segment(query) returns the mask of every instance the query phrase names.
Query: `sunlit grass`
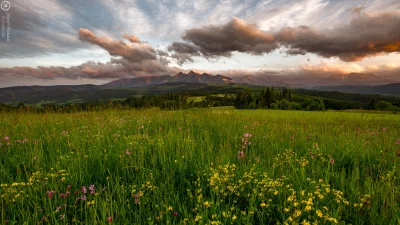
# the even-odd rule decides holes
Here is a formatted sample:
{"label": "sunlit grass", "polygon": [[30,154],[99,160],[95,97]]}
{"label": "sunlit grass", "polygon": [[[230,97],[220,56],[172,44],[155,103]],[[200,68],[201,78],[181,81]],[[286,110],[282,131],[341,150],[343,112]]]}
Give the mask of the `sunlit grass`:
{"label": "sunlit grass", "polygon": [[272,224],[278,223],[299,224],[345,224],[398,224],[400,216],[399,170],[400,154],[400,117],[392,114],[372,114],[343,112],[316,112],[261,110],[236,110],[229,108],[197,109],[185,111],[161,111],[157,109],[138,111],[120,111],[86,112],[70,114],[40,114],[2,113],[0,121],[0,167],[1,221],[5,224],[70,223],[159,224]]}

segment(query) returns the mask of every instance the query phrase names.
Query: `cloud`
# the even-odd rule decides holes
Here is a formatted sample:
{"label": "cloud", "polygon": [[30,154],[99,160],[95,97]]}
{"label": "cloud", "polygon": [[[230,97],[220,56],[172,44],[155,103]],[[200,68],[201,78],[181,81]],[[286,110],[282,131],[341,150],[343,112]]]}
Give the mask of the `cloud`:
{"label": "cloud", "polygon": [[13,79],[18,78],[32,78],[45,80],[64,79],[113,79],[130,77],[143,76],[163,75],[176,73],[179,69],[168,66],[169,60],[167,59],[168,53],[161,50],[156,50],[148,44],[142,42],[135,36],[124,35],[124,37],[134,43],[126,43],[120,40],[115,40],[108,37],[98,37],[90,30],[81,28],[78,33],[79,39],[90,43],[100,47],[107,51],[113,57],[109,62],[105,63],[90,61],[77,66],[65,67],[53,67],[55,66],[46,67],[40,66],[36,68],[30,67],[22,67],[0,68],[0,74],[4,77]]}
{"label": "cloud", "polygon": [[122,36],[131,42],[134,43],[141,43],[141,42],[139,38],[137,37],[138,36],[125,34]]}
{"label": "cloud", "polygon": [[205,57],[212,57],[225,56],[230,57],[234,51],[249,53],[255,55],[260,55],[264,53],[268,53],[276,49],[278,45],[274,37],[273,33],[263,31],[254,25],[250,24],[243,20],[238,18],[233,18],[231,21],[224,25],[220,26],[211,26],[213,25],[188,30],[183,34],[182,39],[192,43],[199,48],[199,50]]}
{"label": "cloud", "polygon": [[299,49],[289,49],[285,52],[289,55],[305,55],[307,52],[305,50]]}
{"label": "cloud", "polygon": [[97,37],[94,33],[87,29],[81,28],[79,30],[79,39],[99,46],[108,51],[110,55],[115,56],[120,56],[129,61],[134,62],[138,62],[146,60],[156,60],[156,52],[153,47],[147,44],[143,43],[126,44],[125,42],[119,40],[115,40],[107,37]]}
{"label": "cloud", "polygon": [[92,0],[88,0],[80,3],[71,1],[38,0],[32,1],[11,1],[12,5],[10,11],[11,19],[10,26],[11,24],[10,42],[0,41],[0,47],[1,51],[0,58],[26,58],[49,55],[50,54],[62,54],[81,49],[89,48],[76,37],[76,30],[80,27],[86,27],[90,29],[95,29],[99,31],[104,30],[112,31],[111,27],[116,20],[111,13],[100,1]]}
{"label": "cloud", "polygon": [[[238,18],[234,18],[228,23],[218,26],[212,25],[188,30],[183,34],[182,39],[188,42],[175,42],[169,46],[168,50],[191,55],[201,55],[207,58],[224,56],[231,57],[233,52],[242,52],[254,55],[259,55],[270,53],[282,45],[289,49],[285,52],[289,55],[304,55],[307,53],[313,53],[326,58],[337,57],[341,60],[347,62],[359,61],[365,58],[384,54],[400,52],[400,11],[383,11],[379,12],[366,12],[354,18],[350,23],[335,27],[331,29],[319,30],[307,26],[287,27],[283,28],[278,31],[265,31]],[[362,7],[358,11],[361,13]]]}
{"label": "cloud", "polygon": [[178,53],[186,53],[192,55],[200,55],[198,47],[190,43],[180,42],[174,42],[169,46],[168,47],[168,51],[174,51]]}
{"label": "cloud", "polygon": [[346,62],[360,61],[364,58],[378,55],[396,52],[400,52],[400,18],[400,12],[379,12],[375,13],[365,13],[354,19],[348,24],[328,30],[318,31],[312,28],[304,26],[293,28],[287,28],[283,29],[276,34],[277,39],[284,45],[291,49],[297,49],[316,54],[326,58],[333,57],[337,57]]}

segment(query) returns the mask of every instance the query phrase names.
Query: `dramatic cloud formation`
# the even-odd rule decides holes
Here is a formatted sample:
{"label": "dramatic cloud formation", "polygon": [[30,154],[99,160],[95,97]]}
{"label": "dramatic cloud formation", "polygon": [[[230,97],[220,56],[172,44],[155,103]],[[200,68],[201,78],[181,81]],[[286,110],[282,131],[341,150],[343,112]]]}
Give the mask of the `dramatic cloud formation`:
{"label": "dramatic cloud formation", "polygon": [[[62,79],[62,83],[69,81],[78,84],[79,81],[97,83],[101,81],[126,77],[174,74],[180,71],[207,69],[212,74],[220,73],[225,75],[242,77],[247,75],[283,83],[317,83],[355,81],[362,77],[366,83],[387,83],[398,81],[399,66],[392,66],[400,60],[400,46],[400,4],[398,0],[367,0],[345,1],[319,0],[256,0],[252,1],[234,0],[219,1],[201,0],[136,1],[126,0],[115,1],[99,0],[71,1],[57,0],[11,1],[11,42],[5,42],[0,37],[0,86],[7,86],[11,84],[30,84],[26,80],[38,85],[37,79],[51,85]],[[177,64],[183,68],[174,68]],[[226,60],[221,57],[232,57]],[[251,68],[267,68],[260,70]],[[357,64],[352,63],[363,60]]]}
{"label": "dramatic cloud formation", "polygon": [[358,61],[366,57],[395,52],[400,52],[400,12],[395,12],[364,13],[350,22],[352,23],[331,30],[319,31],[309,27],[286,28],[277,33],[276,36],[282,44],[286,46],[292,50],[295,49],[317,54],[323,57],[338,57],[343,61],[349,62],[354,61]]}
{"label": "dramatic cloud formation", "polygon": [[[154,48],[147,44],[139,42],[135,42],[134,44],[126,44],[125,42],[118,40],[114,40],[110,38],[106,37],[98,37],[93,34],[90,30],[81,28],[79,31],[79,40],[86,41],[99,46],[108,51],[110,55],[115,56],[120,56],[129,61],[134,62],[138,62],[146,60],[156,60],[156,52]],[[124,37],[128,37],[129,41],[132,36],[125,35]]]}
{"label": "dramatic cloud formation", "polygon": [[206,57],[214,57],[223,56],[230,57],[234,51],[249,53],[255,55],[260,55],[264,53],[268,53],[276,49],[278,45],[272,33],[266,32],[261,30],[254,25],[248,23],[238,18],[234,18],[227,24],[220,26],[206,26],[201,28],[191,29],[186,31],[182,38],[194,44],[194,46],[187,43],[174,43],[168,48],[180,53],[186,53],[194,55],[199,54],[199,52]]}
{"label": "dramatic cloud formation", "polygon": [[[119,56],[123,58],[115,58],[111,59],[111,63],[117,65],[121,65],[125,73],[132,75],[152,75],[169,74],[171,69],[167,66],[170,62],[164,57],[169,54],[161,50],[156,51],[153,47],[146,43],[141,42],[137,36],[124,34],[124,37],[133,43],[126,43],[122,41],[113,39],[106,37],[98,37],[91,32],[90,30],[81,28],[79,31],[79,39],[99,46],[106,50],[112,56]],[[156,54],[160,54],[160,57]]]}
{"label": "dramatic cloud formation", "polygon": [[46,67],[40,66],[36,68],[26,67],[0,68],[0,74],[7,77],[19,77],[43,79],[55,79],[59,78],[78,79],[86,78],[91,79],[111,79],[140,76],[161,75],[177,73],[178,69],[174,68],[168,66],[169,62],[166,57],[170,54],[161,50],[156,50],[148,44],[140,42],[136,36],[123,35],[123,36],[133,43],[126,43],[122,41],[113,39],[106,37],[98,37],[90,30],[81,28],[78,33],[79,39],[98,46],[107,51],[110,55],[116,57],[105,63],[95,62],[89,61],[78,66],[64,67],[53,67],[55,66]]}
{"label": "dramatic cloud formation", "polygon": [[280,46],[284,46],[289,49],[285,52],[289,55],[304,55],[307,53],[314,53],[325,58],[337,57],[346,62],[358,61],[366,57],[374,56],[387,53],[400,52],[400,11],[367,13],[361,14],[362,7],[355,10],[359,15],[349,23],[329,30],[319,30],[306,26],[290,27],[284,28],[276,32],[272,31],[264,31],[255,26],[237,18],[232,19],[229,23],[219,26],[206,26],[199,28],[187,30],[181,38],[189,43],[180,42],[176,42],[169,46],[168,50],[191,55],[193,56],[201,54],[205,57],[217,57],[222,56],[231,57],[233,52],[243,52],[255,55],[259,55],[272,52]]}

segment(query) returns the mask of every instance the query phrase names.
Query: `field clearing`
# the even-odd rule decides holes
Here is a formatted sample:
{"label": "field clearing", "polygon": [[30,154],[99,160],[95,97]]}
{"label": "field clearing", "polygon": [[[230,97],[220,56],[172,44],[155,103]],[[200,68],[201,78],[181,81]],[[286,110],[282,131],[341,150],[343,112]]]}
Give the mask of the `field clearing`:
{"label": "field clearing", "polygon": [[400,218],[400,116],[391,114],[375,114],[344,112],[321,112],[262,110],[237,110],[227,107],[211,109],[194,109],[183,111],[161,111],[157,109],[120,111],[84,112],[69,114],[56,114],[0,113],[0,188],[1,204],[0,217],[3,224],[112,224],[278,224],[400,224]]}

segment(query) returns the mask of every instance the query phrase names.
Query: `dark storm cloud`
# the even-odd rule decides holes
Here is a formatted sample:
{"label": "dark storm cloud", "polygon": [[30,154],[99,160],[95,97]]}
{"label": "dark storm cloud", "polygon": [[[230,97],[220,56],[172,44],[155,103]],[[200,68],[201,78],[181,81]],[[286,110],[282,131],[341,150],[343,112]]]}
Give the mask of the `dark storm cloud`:
{"label": "dark storm cloud", "polygon": [[257,26],[248,23],[238,18],[235,18],[226,24],[221,26],[207,26],[200,28],[192,29],[188,30],[183,34],[182,39],[194,44],[204,56],[209,57],[225,56],[230,57],[233,51],[244,52],[256,55],[260,55],[264,53],[268,53],[276,49],[278,45],[272,33],[260,30]]}
{"label": "dark storm cloud", "polygon": [[[178,53],[185,53],[191,55],[198,55],[199,53],[206,58],[223,56],[230,57],[233,52],[243,52],[255,55],[260,55],[265,53],[269,53],[281,46],[288,48],[286,52],[289,55],[313,53],[326,58],[337,57],[346,62],[357,61],[367,57],[396,52],[400,52],[400,12],[396,11],[390,12],[369,12],[361,14],[353,19],[349,24],[345,24],[328,30],[317,30],[309,26],[287,27],[277,31],[263,31],[256,26],[248,23],[240,19],[235,18],[228,23],[220,26],[207,26],[199,28],[187,30],[182,37],[187,43],[176,42],[169,46],[169,50]],[[354,10],[361,13],[362,8]]]}

